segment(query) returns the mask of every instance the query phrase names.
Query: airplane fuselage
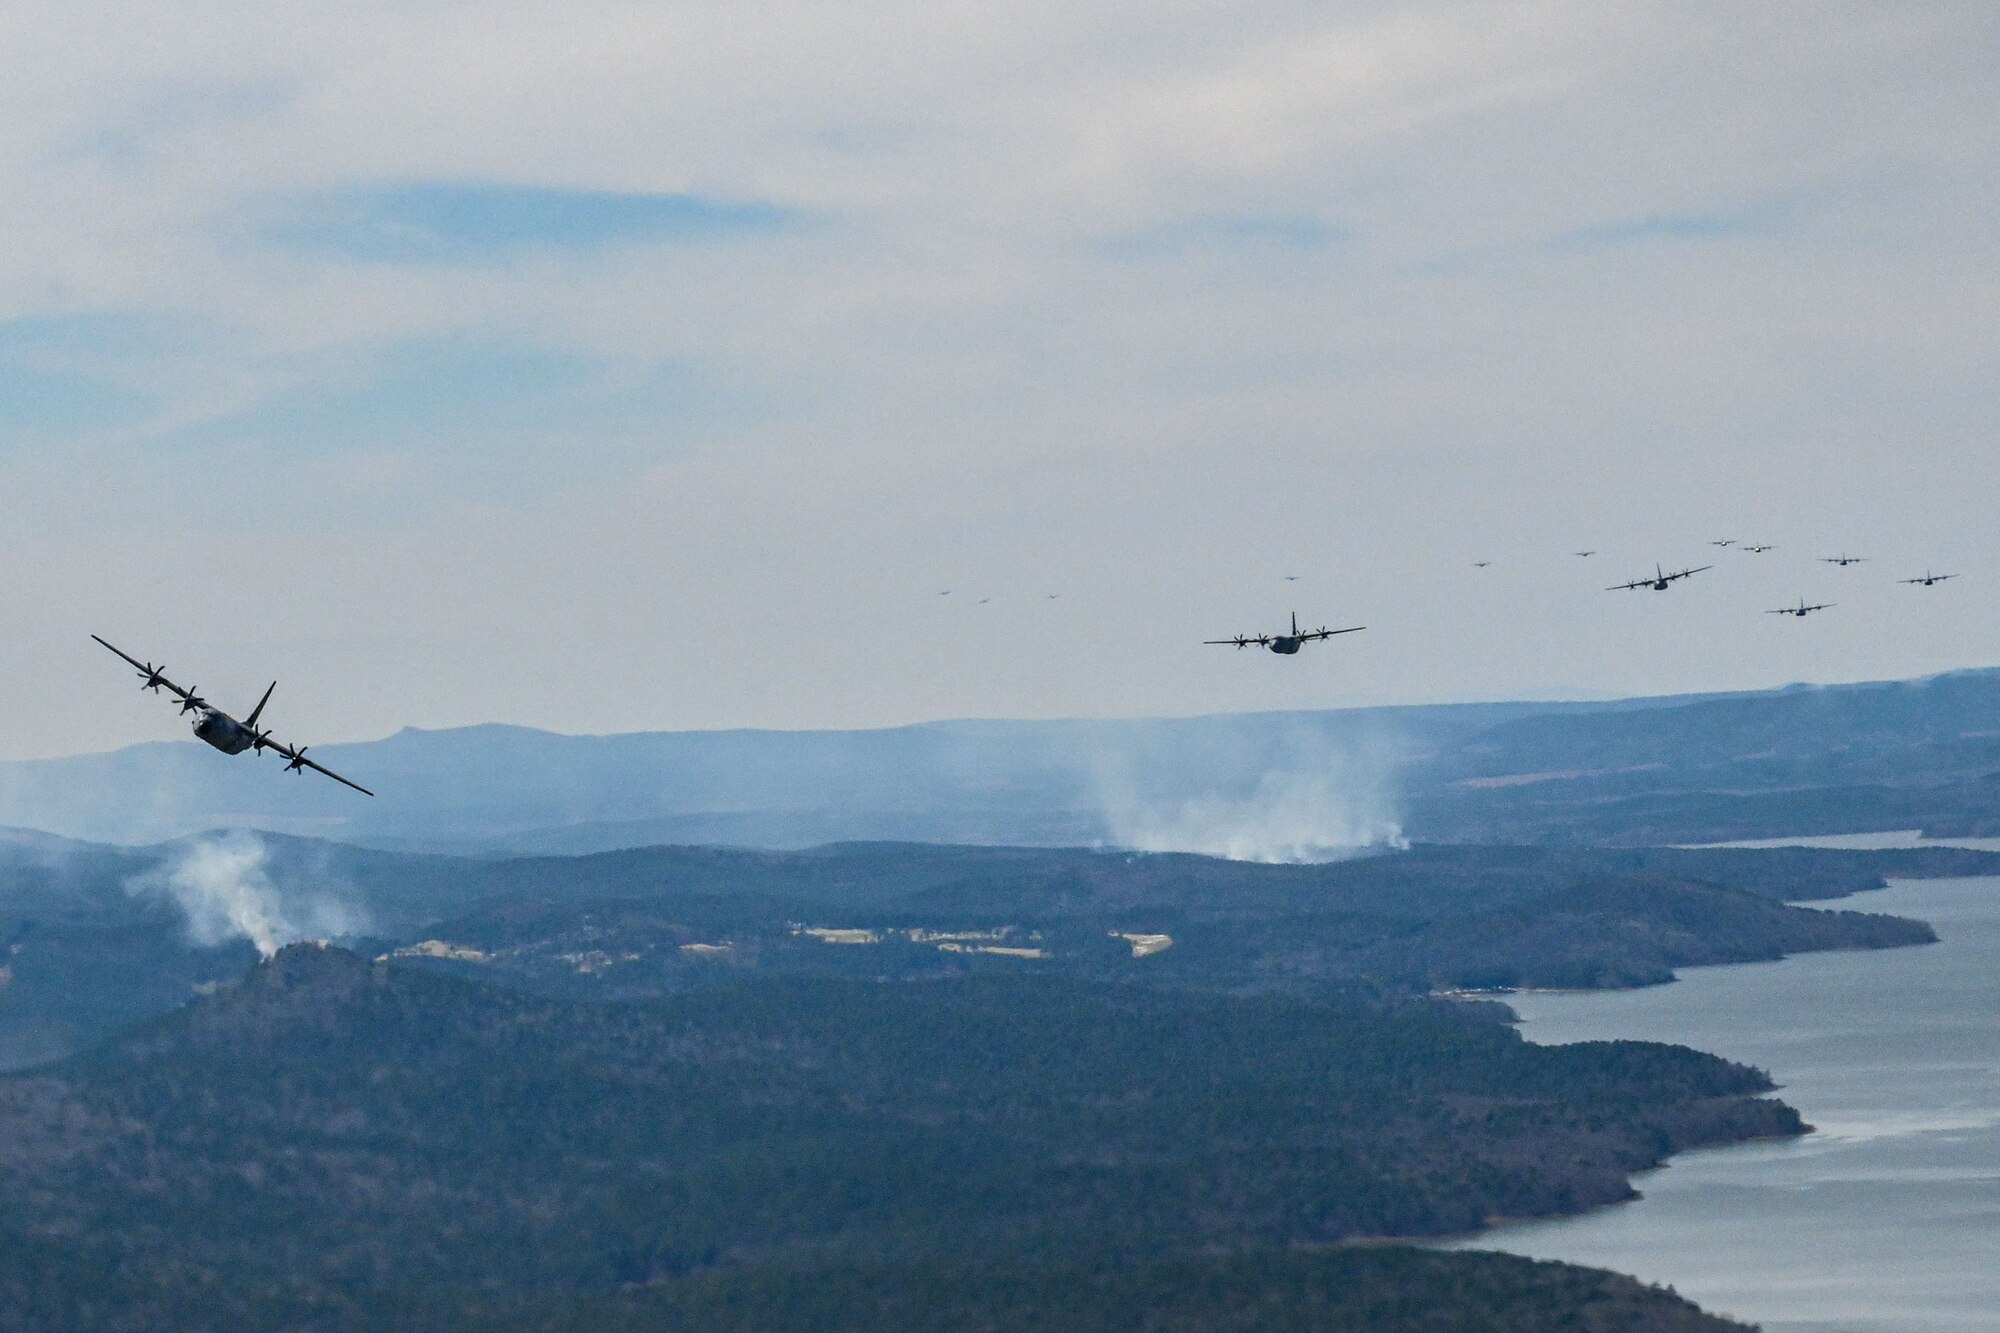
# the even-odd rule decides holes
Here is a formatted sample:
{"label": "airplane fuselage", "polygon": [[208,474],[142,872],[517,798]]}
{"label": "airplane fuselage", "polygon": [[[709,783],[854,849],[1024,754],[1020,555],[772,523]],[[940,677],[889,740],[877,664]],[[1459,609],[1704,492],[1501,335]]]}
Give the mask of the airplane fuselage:
{"label": "airplane fuselage", "polygon": [[248,727],[216,709],[202,709],[193,724],[193,731],[197,738],[226,754],[237,755],[252,747],[256,737]]}
{"label": "airplane fuselage", "polygon": [[1671,580],[1662,579],[1651,584],[1651,589],[1657,591],[1668,591],[1671,585]]}
{"label": "airplane fuselage", "polygon": [[1281,636],[1271,640],[1267,647],[1274,653],[1284,655],[1291,655],[1296,654],[1301,650],[1303,639],[1285,636]]}

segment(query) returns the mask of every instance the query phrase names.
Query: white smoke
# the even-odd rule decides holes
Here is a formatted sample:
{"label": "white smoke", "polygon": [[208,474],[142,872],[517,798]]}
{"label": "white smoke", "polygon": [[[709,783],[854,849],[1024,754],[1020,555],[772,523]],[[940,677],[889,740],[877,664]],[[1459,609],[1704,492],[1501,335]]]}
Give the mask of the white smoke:
{"label": "white smoke", "polygon": [[1234,860],[1270,863],[1316,863],[1350,858],[1380,848],[1406,848],[1392,777],[1395,761],[1387,751],[1369,747],[1341,748],[1308,743],[1291,746],[1248,787],[1186,795],[1140,795],[1128,777],[1099,781],[1107,832],[1117,845],[1143,851],[1196,853]]}
{"label": "white smoke", "polygon": [[247,939],[267,958],[289,942],[350,936],[367,929],[367,915],[328,883],[279,886],[271,877],[269,850],[261,838],[249,833],[234,832],[189,843],[169,864],[128,880],[126,890],[136,896],[165,897],[179,905],[186,917],[188,938],[196,945],[213,946],[239,937]]}

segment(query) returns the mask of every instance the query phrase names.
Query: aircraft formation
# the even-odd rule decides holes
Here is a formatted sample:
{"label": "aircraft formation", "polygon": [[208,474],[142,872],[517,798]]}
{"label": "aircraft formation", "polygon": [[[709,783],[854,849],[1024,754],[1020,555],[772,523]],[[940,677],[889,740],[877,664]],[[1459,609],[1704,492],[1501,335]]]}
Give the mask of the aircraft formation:
{"label": "aircraft formation", "polygon": [[[375,793],[308,757],[308,746],[287,746],[258,725],[275,687],[275,681],[255,707],[241,721],[221,710],[190,688],[182,688],[165,677],[163,667],[135,658],[97,635],[91,637],[138,672],[142,690],[168,693],[178,700],[181,715],[192,714],[194,736],[226,755],[271,751],[285,760],[285,772],[302,773],[309,768],[367,796]],[[1305,644],[1361,631],[1364,626],[1302,630],[1293,611],[1289,629],[1273,633],[1240,634],[1204,642],[1208,646],[1258,647],[1281,656],[1296,656]],[[1658,561],[1652,574],[1609,586],[1606,591],[1650,590],[1665,593],[1678,583],[1715,568],[1711,565],[1689,566],[1671,572]],[[1797,605],[1770,609],[1767,614],[1802,618],[1834,607],[1832,602],[1811,603],[1801,596]],[[1724,539],[1708,542],[1711,547],[1760,555],[1776,549],[1773,545]],[[1900,584],[1930,588],[1959,576],[1954,573],[1936,573],[1927,569],[1921,576],[1895,580]],[[1843,553],[1817,560],[1844,569],[1867,561],[1867,557]],[[1592,558],[1599,553],[1595,548],[1570,551],[1574,558]],[[1495,562],[1483,558],[1470,563],[1476,568],[1489,569]],[[986,605],[993,599],[981,596],[974,605]],[[936,596],[951,597],[954,590],[942,589]],[[1061,593],[1044,593],[1044,600],[1055,600]],[[1284,575],[1286,582],[1297,582],[1299,575]]]}
{"label": "aircraft formation", "polygon": [[[1267,648],[1274,653],[1290,656],[1298,653],[1303,644],[1358,630],[1362,627],[1338,630],[1320,629],[1307,632],[1299,631],[1296,612],[1292,615],[1290,633],[1243,635],[1203,642],[1208,645]],[[1708,564],[1669,571],[1657,561],[1653,574],[1609,586],[1606,591],[1649,590],[1664,593],[1681,581],[1716,568]],[[1709,540],[1709,547],[1762,556],[1777,549],[1773,544],[1732,539]],[[1833,602],[1810,603],[1802,596],[1796,605],[1770,609],[1767,613],[1800,619],[1835,606]],[[1923,576],[1896,580],[1899,584],[1931,587],[1958,576],[1950,573],[1938,574],[1927,570]],[[1868,558],[1844,553],[1832,557],[1819,557],[1817,562],[1845,568],[1867,562]],[[1576,558],[1590,558],[1599,554],[1595,548],[1571,550],[1570,555]],[[1495,564],[1491,559],[1471,560],[1472,568],[1486,570]],[[1284,581],[1295,582],[1300,576],[1287,574]]]}
{"label": "aircraft formation", "polygon": [[[1662,565],[1656,564],[1655,576],[1612,586],[1608,591],[1618,591],[1642,588],[1665,591],[1675,582],[1715,567],[1707,565],[1685,569],[1672,573],[1665,572]],[[1836,604],[1828,602],[1810,604],[1802,597],[1797,606],[1772,609],[1769,613],[1802,618],[1815,612],[1832,608]],[[1733,539],[1710,541],[1709,546],[1760,555],[1776,549],[1774,545],[1759,543],[1740,543]],[[1957,576],[1953,574],[1935,574],[1927,570],[1924,576],[1897,580],[1898,584],[1930,587]],[[1868,561],[1868,557],[1851,555],[1844,552],[1832,557],[1818,557],[1818,563],[1829,564],[1845,569]]]}

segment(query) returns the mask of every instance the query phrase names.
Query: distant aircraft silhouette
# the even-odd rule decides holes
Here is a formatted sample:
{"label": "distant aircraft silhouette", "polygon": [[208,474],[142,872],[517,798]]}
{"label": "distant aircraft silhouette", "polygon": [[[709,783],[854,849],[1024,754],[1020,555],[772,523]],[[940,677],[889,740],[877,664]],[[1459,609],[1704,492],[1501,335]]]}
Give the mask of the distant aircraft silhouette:
{"label": "distant aircraft silhouette", "polygon": [[1629,590],[1647,588],[1657,591],[1665,591],[1675,582],[1712,568],[1712,566],[1693,567],[1672,573],[1666,573],[1661,566],[1656,563],[1656,575],[1650,578],[1644,578],[1619,585],[1615,585],[1607,590]]}
{"label": "distant aircraft silhouette", "polygon": [[1795,608],[1780,608],[1767,613],[1784,615],[1802,618],[1813,612],[1830,608],[1833,604],[1806,604],[1802,598],[1800,604]]}

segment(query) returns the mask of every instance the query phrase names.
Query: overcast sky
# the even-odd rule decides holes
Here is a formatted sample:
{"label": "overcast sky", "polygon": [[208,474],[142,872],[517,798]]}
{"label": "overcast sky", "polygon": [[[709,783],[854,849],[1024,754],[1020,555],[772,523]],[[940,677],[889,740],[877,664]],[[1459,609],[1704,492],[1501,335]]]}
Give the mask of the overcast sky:
{"label": "overcast sky", "polygon": [[[94,631],[245,709],[273,675],[280,735],[313,743],[491,720],[580,732],[729,726],[852,727],[956,716],[1138,715],[1563,693],[1642,693],[1897,676],[1999,662],[2000,8],[1979,3],[1345,3],[1235,0],[796,3],[137,3],[14,7],[0,33],[0,661],[13,695],[0,755],[70,753],[185,732],[85,636]],[[1285,659],[1198,643],[1273,628],[1290,613],[1367,630]],[[1668,594],[1603,592],[1659,562],[1718,565]],[[1804,595],[1839,606],[1803,622],[1762,613]],[[1965,577],[1926,591],[1892,584],[1928,568]],[[1706,546],[1725,537],[1777,545],[1762,557]]]}

